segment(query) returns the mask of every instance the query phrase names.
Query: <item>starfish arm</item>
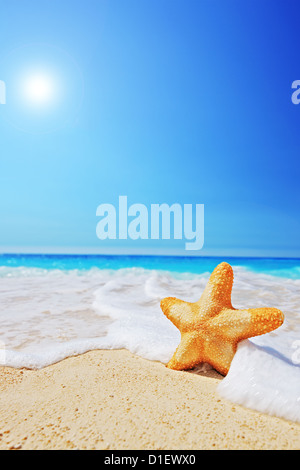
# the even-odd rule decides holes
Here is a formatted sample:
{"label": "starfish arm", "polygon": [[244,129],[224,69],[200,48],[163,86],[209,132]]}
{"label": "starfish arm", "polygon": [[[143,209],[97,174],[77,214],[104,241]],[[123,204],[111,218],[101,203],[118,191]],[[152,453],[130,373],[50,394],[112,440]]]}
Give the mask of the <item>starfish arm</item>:
{"label": "starfish arm", "polygon": [[179,370],[185,370],[192,369],[197,364],[204,362],[202,358],[202,352],[201,341],[196,333],[186,333],[181,335],[181,341],[175,352],[173,356],[167,365],[167,367],[172,369]]}
{"label": "starfish arm", "polygon": [[218,330],[220,335],[229,341],[237,342],[248,338],[267,333],[276,329],[283,324],[284,316],[280,310],[273,308],[257,308],[255,309],[247,309],[241,310],[225,309],[218,315],[208,322],[208,329],[212,332]]}
{"label": "starfish arm", "polygon": [[232,267],[226,262],[222,262],[216,267],[212,273],[204,291],[199,301],[203,305],[207,304],[208,308],[212,303],[217,303],[227,308],[232,308],[231,300],[231,296],[233,284],[233,279],[234,279]]}
{"label": "starfish arm", "polygon": [[282,325],[284,320],[284,316],[282,312],[275,308],[257,308],[253,309],[249,309],[247,310],[250,317],[250,321],[244,331],[239,336],[239,340],[246,339],[255,336],[264,334],[272,331],[278,328]]}
{"label": "starfish arm", "polygon": [[220,336],[212,336],[204,342],[204,349],[203,353],[204,361],[208,363],[215,369],[220,373],[225,376],[228,372],[233,358],[236,351],[236,345],[234,342],[226,340]]}
{"label": "starfish arm", "polygon": [[180,329],[184,328],[188,325],[193,323],[195,319],[194,304],[180,300],[173,297],[163,298],[160,304],[162,310],[165,315],[176,327]]}

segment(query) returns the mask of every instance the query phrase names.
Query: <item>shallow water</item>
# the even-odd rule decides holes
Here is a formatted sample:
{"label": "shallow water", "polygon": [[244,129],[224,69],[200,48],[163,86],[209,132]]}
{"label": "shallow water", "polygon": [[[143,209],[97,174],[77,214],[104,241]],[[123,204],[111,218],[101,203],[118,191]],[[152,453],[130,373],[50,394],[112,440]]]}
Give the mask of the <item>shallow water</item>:
{"label": "shallow water", "polygon": [[[69,356],[82,353],[92,349],[108,349],[125,348],[145,358],[166,363],[172,356],[180,340],[180,333],[161,312],[160,301],[163,297],[174,296],[189,301],[198,300],[208,280],[210,273],[219,261],[210,259],[199,265],[199,259],[189,272],[178,272],[178,259],[171,263],[172,270],[165,269],[168,264],[166,259],[156,263],[157,269],[153,269],[154,259],[150,261],[151,268],[145,268],[145,262],[128,259],[127,264],[110,263],[106,258],[97,268],[89,257],[87,262],[81,259],[80,269],[74,269],[77,260],[59,261],[40,259],[34,260],[18,259],[0,266],[0,363],[14,367],[41,368]],[[266,263],[267,273],[262,272],[261,261],[256,269],[236,259],[237,264],[233,264],[235,278],[232,296],[233,306],[237,308],[276,307],[283,311],[286,321],[277,331],[241,342],[228,374],[219,384],[218,389],[221,395],[235,402],[263,412],[300,422],[300,280],[297,276],[297,262],[290,265]],[[189,260],[180,265],[186,267],[193,265]],[[198,265],[198,274],[194,273]]]}

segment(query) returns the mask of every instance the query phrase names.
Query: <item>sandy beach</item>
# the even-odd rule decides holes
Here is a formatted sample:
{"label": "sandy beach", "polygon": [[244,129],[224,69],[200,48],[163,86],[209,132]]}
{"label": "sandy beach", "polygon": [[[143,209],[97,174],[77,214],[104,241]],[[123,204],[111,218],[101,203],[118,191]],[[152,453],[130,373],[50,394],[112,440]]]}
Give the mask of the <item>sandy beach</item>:
{"label": "sandy beach", "polygon": [[15,369],[4,367],[0,369],[0,391],[1,395],[0,416],[0,449],[54,449],[164,450],[233,449],[300,449],[300,425],[281,419],[262,414],[228,402],[220,397],[215,388],[222,377],[213,370],[201,373],[168,370],[162,363],[145,360],[125,350],[97,350],[67,359],[39,370]]}

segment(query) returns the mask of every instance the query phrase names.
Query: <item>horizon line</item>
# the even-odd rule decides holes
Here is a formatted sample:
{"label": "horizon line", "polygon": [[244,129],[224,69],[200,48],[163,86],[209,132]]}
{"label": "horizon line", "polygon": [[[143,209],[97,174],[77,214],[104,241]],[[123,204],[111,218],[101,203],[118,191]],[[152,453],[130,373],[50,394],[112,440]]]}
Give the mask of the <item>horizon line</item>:
{"label": "horizon line", "polygon": [[233,249],[221,250],[207,250],[203,249],[196,253],[192,253],[183,249],[174,250],[156,249],[141,250],[137,249],[124,249],[120,248],[101,250],[99,248],[79,247],[66,248],[66,247],[0,247],[0,256],[6,255],[15,256],[20,256],[24,255],[31,256],[45,255],[48,256],[156,256],[175,257],[198,258],[218,258],[222,257],[229,258],[253,258],[266,259],[270,258],[281,259],[300,259],[300,253],[287,253],[286,250],[256,250],[252,249],[244,250]]}

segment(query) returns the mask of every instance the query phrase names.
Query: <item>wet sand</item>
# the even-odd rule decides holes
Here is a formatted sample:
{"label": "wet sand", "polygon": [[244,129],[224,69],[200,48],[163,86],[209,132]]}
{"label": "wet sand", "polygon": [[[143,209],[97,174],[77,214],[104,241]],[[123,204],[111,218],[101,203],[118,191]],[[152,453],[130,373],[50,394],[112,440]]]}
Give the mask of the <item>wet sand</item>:
{"label": "wet sand", "polygon": [[1,396],[0,413],[0,449],[82,449],[145,450],[258,449],[300,449],[300,425],[289,421],[259,413],[229,402],[220,397],[216,389],[221,377],[215,370],[199,373],[169,370],[161,363],[148,361],[123,350],[98,350],[69,358],[40,370],[20,370],[4,367],[0,368],[0,392]]}

